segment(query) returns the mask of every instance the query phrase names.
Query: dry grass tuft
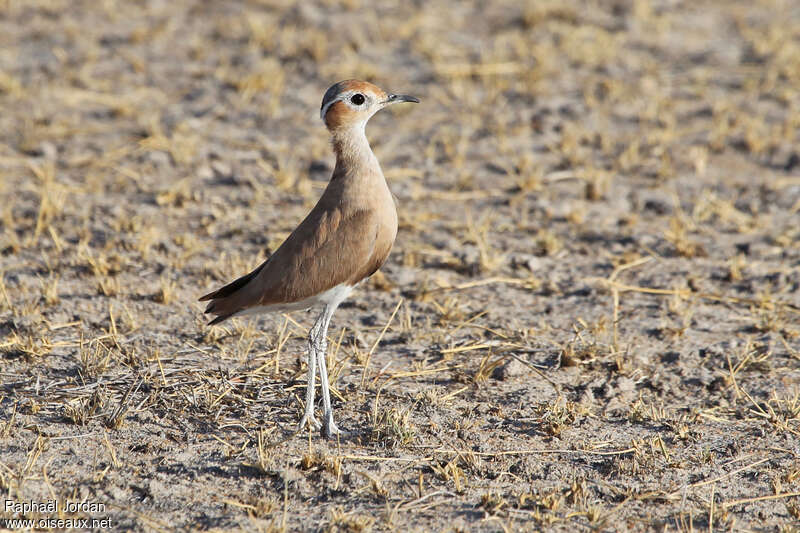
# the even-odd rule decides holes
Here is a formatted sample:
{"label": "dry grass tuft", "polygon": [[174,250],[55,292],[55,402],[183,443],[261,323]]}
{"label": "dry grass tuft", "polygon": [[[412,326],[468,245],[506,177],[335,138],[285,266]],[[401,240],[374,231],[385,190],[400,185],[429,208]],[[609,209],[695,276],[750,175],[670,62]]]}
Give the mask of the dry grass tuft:
{"label": "dry grass tuft", "polygon": [[414,426],[410,421],[410,414],[409,409],[399,410],[395,408],[391,408],[380,412],[372,424],[372,432],[371,436],[372,440],[386,447],[404,447],[410,444],[414,439],[416,431]]}

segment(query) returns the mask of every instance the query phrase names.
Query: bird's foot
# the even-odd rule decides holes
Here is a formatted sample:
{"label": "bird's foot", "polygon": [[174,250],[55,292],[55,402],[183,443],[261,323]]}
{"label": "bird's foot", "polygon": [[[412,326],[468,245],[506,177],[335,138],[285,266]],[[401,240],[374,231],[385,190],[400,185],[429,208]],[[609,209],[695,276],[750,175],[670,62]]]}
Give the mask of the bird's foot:
{"label": "bird's foot", "polygon": [[326,422],[323,427],[323,433],[326,438],[331,438],[334,436],[346,436],[349,432],[339,429],[333,420],[332,416],[326,420]]}
{"label": "bird's foot", "polygon": [[312,431],[319,430],[322,426],[318,420],[314,417],[313,413],[305,413],[298,425],[298,431],[302,431],[306,429],[306,427],[310,427]]}

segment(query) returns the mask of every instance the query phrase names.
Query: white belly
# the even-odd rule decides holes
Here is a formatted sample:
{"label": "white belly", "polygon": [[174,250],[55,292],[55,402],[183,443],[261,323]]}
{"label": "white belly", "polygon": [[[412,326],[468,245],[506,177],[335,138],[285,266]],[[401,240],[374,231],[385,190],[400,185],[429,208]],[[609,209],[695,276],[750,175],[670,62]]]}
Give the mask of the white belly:
{"label": "white belly", "polygon": [[341,284],[326,291],[306,299],[297,302],[251,307],[234,314],[233,316],[245,316],[259,314],[279,312],[288,312],[309,309],[318,305],[326,305],[335,308],[348,297],[354,287],[346,284]]}

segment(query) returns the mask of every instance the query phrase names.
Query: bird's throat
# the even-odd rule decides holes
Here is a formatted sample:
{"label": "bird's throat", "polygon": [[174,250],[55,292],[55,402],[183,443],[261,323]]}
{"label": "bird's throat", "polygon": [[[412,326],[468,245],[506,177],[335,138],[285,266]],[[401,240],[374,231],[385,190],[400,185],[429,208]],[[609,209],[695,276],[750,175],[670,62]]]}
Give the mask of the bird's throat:
{"label": "bird's throat", "polygon": [[380,166],[369,144],[363,126],[357,126],[345,130],[334,132],[332,138],[333,149],[336,157],[336,174],[346,174],[354,172],[377,172],[381,174]]}

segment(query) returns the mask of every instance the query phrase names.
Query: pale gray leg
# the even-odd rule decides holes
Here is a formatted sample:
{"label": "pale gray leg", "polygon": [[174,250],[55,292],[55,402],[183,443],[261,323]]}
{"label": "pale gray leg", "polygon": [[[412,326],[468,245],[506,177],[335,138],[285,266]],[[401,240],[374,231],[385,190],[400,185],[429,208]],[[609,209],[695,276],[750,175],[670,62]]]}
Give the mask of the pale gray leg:
{"label": "pale gray leg", "polygon": [[321,425],[314,416],[314,407],[316,368],[318,360],[318,339],[319,331],[325,322],[326,314],[324,310],[319,316],[309,332],[308,343],[308,371],[305,412],[299,424],[299,430],[304,430],[307,424],[314,430],[320,429]]}
{"label": "pale gray leg", "polygon": [[336,425],[334,421],[330,395],[329,379],[327,371],[326,357],[327,343],[327,332],[331,318],[339,303],[335,305],[326,305],[325,310],[323,312],[324,320],[320,329],[319,334],[316,355],[317,353],[323,400],[323,430],[326,437],[344,433]]}

